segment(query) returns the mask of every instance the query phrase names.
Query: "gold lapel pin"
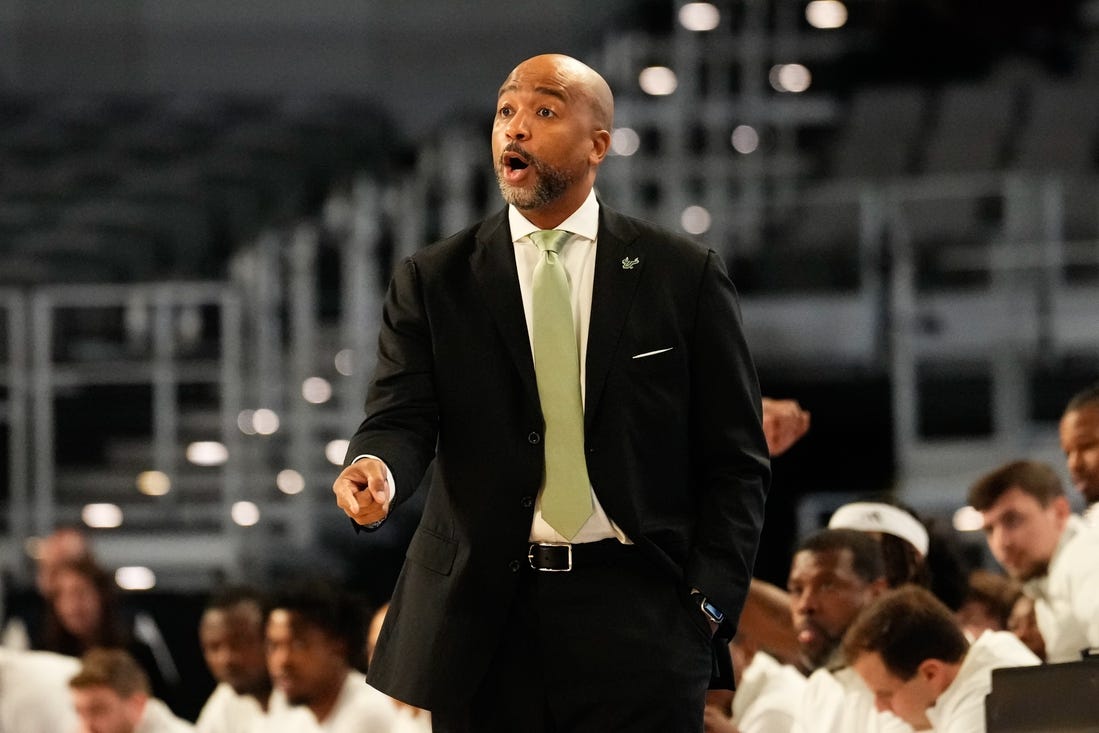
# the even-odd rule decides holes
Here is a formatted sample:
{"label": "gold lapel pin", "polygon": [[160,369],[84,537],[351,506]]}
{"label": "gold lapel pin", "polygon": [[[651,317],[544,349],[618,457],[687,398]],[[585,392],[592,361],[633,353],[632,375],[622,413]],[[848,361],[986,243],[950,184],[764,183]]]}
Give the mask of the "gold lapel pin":
{"label": "gold lapel pin", "polygon": [[621,262],[622,269],[626,270],[630,270],[634,268],[639,262],[639,258],[635,258],[631,259],[625,256]]}

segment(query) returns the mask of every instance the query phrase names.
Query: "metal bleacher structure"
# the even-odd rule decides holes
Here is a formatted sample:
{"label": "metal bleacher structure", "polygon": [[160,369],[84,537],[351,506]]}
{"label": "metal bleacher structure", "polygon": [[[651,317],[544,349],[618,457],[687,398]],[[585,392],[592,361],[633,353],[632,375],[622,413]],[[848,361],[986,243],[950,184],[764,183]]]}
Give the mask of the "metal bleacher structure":
{"label": "metal bleacher structure", "polygon": [[[387,274],[396,259],[498,207],[484,124],[451,129],[421,146],[412,168],[393,175],[384,126],[349,103],[287,100],[11,98],[0,105],[0,272],[0,426],[8,458],[3,537],[7,572],[26,575],[25,543],[60,522],[78,522],[89,502],[119,506],[124,522],[96,536],[108,564],[149,566],[172,588],[206,587],[214,577],[260,572],[297,553],[307,558],[331,516],[329,442],[349,436],[359,419]],[[984,79],[934,85],[867,86],[843,95],[813,88],[802,94],[776,92],[766,82],[772,63],[825,61],[843,52],[843,35],[808,31],[794,18],[769,17],[765,3],[746,3],[735,27],[702,34],[678,27],[666,37],[631,31],[612,35],[592,58],[617,91],[617,126],[638,132],[639,148],[612,155],[600,175],[599,192],[616,207],[677,229],[688,206],[704,207],[710,223],[698,236],[724,255],[742,292],[743,315],[759,368],[809,373],[888,373],[892,389],[897,495],[929,513],[952,511],[969,480],[1004,459],[1026,455],[1061,463],[1054,428],[1031,414],[1035,369],[1074,359],[1094,364],[1099,352],[1099,183],[1096,172],[1099,68],[1084,58],[1072,75],[1056,78],[1038,68],[999,68]],[[920,424],[944,405],[928,403],[927,383],[953,379],[982,385],[989,428],[972,435],[929,436]],[[680,85],[669,97],[648,97],[637,89],[637,74],[655,58],[676,71]],[[227,453],[215,467],[191,464],[185,450],[195,441],[219,441]],[[763,145],[742,155],[728,143],[739,124],[757,129]],[[303,398],[302,385],[313,376],[332,384],[332,397],[315,404]],[[258,431],[250,421],[261,408],[279,417],[276,432]],[[226,241],[236,243],[226,273],[211,269]],[[161,471],[171,488],[155,483],[137,490],[139,474]],[[358,160],[361,171],[332,176],[333,160]],[[242,525],[240,501],[259,512]],[[101,449],[85,457],[84,438]],[[949,399],[973,399],[960,387]],[[327,185],[321,196],[304,185]]]}

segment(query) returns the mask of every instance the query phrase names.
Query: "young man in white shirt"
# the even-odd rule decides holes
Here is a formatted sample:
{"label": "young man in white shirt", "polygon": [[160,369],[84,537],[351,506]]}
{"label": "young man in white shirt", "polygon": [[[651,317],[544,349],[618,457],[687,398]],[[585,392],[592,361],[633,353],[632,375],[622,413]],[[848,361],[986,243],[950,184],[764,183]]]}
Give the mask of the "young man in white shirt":
{"label": "young man in white shirt", "polygon": [[969,490],[969,504],[981,512],[990,551],[1009,574],[1024,583],[1024,592],[1034,599],[1037,623],[1045,643],[1047,662],[1077,661],[1086,648],[1099,646],[1099,562],[1094,561],[1099,552],[1099,531],[1087,527],[1083,520],[1072,513],[1059,476],[1049,465],[1033,461],[1015,461],[1002,466],[979,479]]}
{"label": "young man in white shirt", "polygon": [[198,733],[237,733],[248,730],[256,720],[263,720],[272,691],[272,684],[267,670],[265,652],[265,627],[268,601],[257,591],[243,586],[222,590],[210,600],[200,621],[199,636],[205,661],[218,685],[202,709],[196,724]]}
{"label": "young man in white shirt", "polygon": [[366,684],[364,675],[354,668],[353,661],[361,657],[365,627],[355,604],[332,585],[321,583],[311,583],[288,590],[273,602],[266,628],[267,658],[268,669],[276,692],[284,696],[285,703],[273,699],[266,719],[256,731],[267,733],[390,733],[397,712],[389,698]]}
{"label": "young man in white shirt", "polygon": [[92,649],[82,657],[80,670],[69,682],[73,704],[80,722],[79,733],[186,733],[194,730],[192,725],[174,716],[164,703],[150,696],[148,679],[139,665],[128,653],[120,649],[100,649]]}
{"label": "young man in white shirt", "polygon": [[873,693],[878,710],[892,712],[918,730],[934,729],[938,733],[977,733],[985,730],[985,698],[991,689],[991,671],[997,668],[1036,665],[1041,662],[1012,633],[985,631],[971,646],[950,610],[925,589],[911,586],[887,593],[872,605],[849,629],[844,641],[845,656]]}

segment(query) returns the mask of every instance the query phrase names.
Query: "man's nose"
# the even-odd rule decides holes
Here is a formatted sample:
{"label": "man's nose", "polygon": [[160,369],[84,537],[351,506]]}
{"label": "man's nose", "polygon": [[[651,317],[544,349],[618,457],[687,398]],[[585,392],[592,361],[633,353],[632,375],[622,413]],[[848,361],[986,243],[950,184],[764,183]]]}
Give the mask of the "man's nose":
{"label": "man's nose", "polygon": [[510,139],[519,140],[525,140],[529,138],[529,127],[526,121],[527,117],[523,112],[517,111],[508,121],[505,132]]}
{"label": "man's nose", "polygon": [[815,612],[816,603],[815,602],[815,594],[809,589],[805,589],[792,596],[792,608],[794,613],[805,615]]}
{"label": "man's nose", "polygon": [[1014,543],[1010,532],[1006,532],[1001,528],[995,528],[988,534],[988,542],[991,549],[996,550],[1002,553],[1010,551],[1013,547]]}

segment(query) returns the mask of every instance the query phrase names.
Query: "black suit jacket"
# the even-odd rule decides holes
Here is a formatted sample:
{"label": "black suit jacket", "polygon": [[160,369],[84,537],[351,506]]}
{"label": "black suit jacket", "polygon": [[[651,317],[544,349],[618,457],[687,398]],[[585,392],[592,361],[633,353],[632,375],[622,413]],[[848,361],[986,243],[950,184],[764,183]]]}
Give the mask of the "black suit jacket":
{"label": "black suit jacket", "polygon": [[[535,498],[543,475],[542,417],[506,210],[467,230],[420,251],[399,265],[386,298],[375,376],[366,400],[366,418],[350,443],[349,456],[372,454],[384,459],[396,479],[398,505],[414,491],[432,457],[437,460],[423,517],[412,539],[369,673],[369,683],[393,696],[427,709],[459,707],[473,693],[495,648],[526,557]],[[728,614],[722,637],[731,637],[748,588],[763,515],[769,468],[757,378],[743,335],[736,293],[718,256],[692,242],[601,206],[586,363],[585,443],[590,480],[606,512],[640,549],[686,588],[698,588]],[[662,353],[634,360],[635,355],[671,348]]]}

